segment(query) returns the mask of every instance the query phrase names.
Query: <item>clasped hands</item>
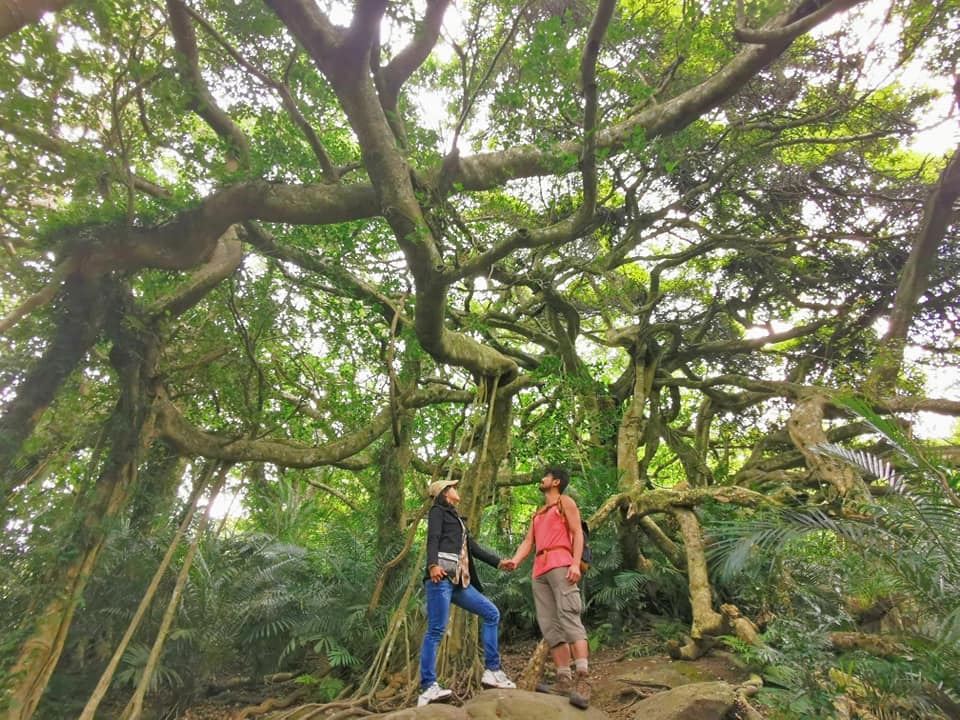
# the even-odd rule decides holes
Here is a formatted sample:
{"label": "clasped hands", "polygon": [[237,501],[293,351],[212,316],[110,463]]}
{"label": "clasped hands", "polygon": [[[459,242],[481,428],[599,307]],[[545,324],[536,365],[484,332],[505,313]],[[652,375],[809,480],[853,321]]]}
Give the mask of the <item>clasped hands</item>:
{"label": "clasped hands", "polygon": [[[578,583],[582,575],[578,565],[572,565],[567,569],[566,578],[570,584],[574,584]],[[498,566],[499,569],[508,572],[514,572],[519,564],[514,559],[504,559],[506,560],[501,560]]]}

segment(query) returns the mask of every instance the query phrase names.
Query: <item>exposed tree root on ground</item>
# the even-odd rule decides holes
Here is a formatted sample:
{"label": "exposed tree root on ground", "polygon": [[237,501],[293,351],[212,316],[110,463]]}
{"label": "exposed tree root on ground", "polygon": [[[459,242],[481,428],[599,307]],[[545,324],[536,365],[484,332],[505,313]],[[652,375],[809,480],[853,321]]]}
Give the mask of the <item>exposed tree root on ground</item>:
{"label": "exposed tree root on ground", "polygon": [[231,720],[244,720],[253,715],[262,714],[273,710],[286,708],[292,705],[306,694],[307,688],[299,688],[283,698],[269,698],[258,704],[259,705],[245,707],[238,711],[232,716]]}

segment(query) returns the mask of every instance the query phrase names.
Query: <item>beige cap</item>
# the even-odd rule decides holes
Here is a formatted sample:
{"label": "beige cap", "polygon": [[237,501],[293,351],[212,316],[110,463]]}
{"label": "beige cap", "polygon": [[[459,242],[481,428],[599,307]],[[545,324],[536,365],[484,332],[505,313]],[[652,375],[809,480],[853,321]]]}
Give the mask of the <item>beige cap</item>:
{"label": "beige cap", "polygon": [[428,492],[430,497],[435,498],[444,491],[448,487],[455,486],[460,482],[457,480],[439,480],[430,484]]}

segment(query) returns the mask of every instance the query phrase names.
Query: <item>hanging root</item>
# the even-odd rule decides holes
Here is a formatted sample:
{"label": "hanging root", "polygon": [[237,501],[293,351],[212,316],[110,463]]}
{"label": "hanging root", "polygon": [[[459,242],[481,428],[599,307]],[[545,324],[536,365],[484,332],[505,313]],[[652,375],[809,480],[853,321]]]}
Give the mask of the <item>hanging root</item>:
{"label": "hanging root", "polygon": [[390,570],[400,564],[408,554],[416,534],[417,527],[419,523],[429,510],[430,504],[425,503],[418,512],[410,526],[404,546],[398,554],[388,562],[382,568],[369,604],[367,610],[367,615],[371,616],[379,604],[379,600],[387,580]]}
{"label": "hanging root", "polygon": [[[403,642],[403,658],[408,658],[412,656],[409,640],[407,610],[420,578],[417,572],[412,572],[407,587],[392,616],[388,628],[368,671],[352,696],[352,700],[361,700],[371,708],[398,698],[400,688],[407,686],[409,690],[401,697],[404,704],[409,701],[414,688],[413,671],[409,665],[399,672],[395,669],[391,670],[391,662],[394,658],[393,654],[398,642]],[[425,544],[421,549],[416,562],[417,567],[423,563],[425,552]]]}

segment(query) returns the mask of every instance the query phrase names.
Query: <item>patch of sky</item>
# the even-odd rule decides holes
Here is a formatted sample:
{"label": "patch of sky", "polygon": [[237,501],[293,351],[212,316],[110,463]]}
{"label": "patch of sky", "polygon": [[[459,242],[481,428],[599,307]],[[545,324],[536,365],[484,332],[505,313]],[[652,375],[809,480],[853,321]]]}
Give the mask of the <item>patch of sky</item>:
{"label": "patch of sky", "polygon": [[888,51],[895,48],[903,32],[902,20],[889,12],[889,1],[875,0],[851,12],[838,15],[817,28],[812,34],[817,38],[836,32],[848,23],[848,30],[838,39],[844,54],[864,53],[868,61],[860,83],[864,87],[877,87],[893,80],[898,81],[905,87],[934,89],[939,97],[925,107],[918,107],[916,117],[920,130],[910,137],[908,148],[920,153],[939,155],[960,143],[960,124],[954,122],[955,116],[952,76],[930,72],[930,55],[935,49],[921,47],[910,61],[901,66],[897,53]]}

